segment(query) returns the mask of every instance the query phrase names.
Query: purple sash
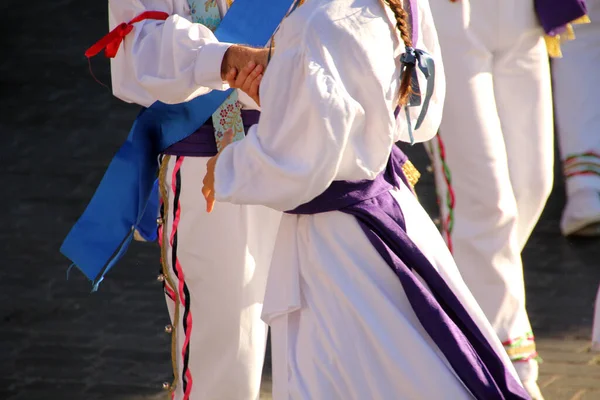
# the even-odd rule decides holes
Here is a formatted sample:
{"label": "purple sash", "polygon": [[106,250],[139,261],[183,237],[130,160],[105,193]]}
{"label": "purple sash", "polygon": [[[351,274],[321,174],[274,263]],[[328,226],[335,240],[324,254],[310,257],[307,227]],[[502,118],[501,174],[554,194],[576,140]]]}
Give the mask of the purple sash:
{"label": "purple sash", "polygon": [[[217,147],[214,135],[214,128],[212,119],[209,119],[204,125],[199,128],[192,134],[180,141],[170,146],[163,151],[163,154],[178,156],[199,157],[211,157],[217,154]],[[260,116],[260,112],[255,110],[242,110],[242,118],[246,133],[249,127],[258,123]]]}
{"label": "purple sash", "polygon": [[[429,261],[407,235],[402,210],[389,191],[399,185],[398,177],[408,184],[401,168],[407,157],[394,145],[386,170],[373,181],[335,181],[323,194],[287,213],[292,214],[314,214],[332,211],[339,211],[355,216],[361,227],[371,243],[396,274],[420,322],[446,358],[457,375],[472,394],[479,400],[497,400],[530,399],[524,389],[510,373],[459,300]],[[417,275],[423,279],[430,291],[418,280]]]}
{"label": "purple sash", "polygon": [[535,8],[542,26],[547,35],[553,36],[559,33],[566,25],[579,18],[587,14],[586,0],[535,0]]}

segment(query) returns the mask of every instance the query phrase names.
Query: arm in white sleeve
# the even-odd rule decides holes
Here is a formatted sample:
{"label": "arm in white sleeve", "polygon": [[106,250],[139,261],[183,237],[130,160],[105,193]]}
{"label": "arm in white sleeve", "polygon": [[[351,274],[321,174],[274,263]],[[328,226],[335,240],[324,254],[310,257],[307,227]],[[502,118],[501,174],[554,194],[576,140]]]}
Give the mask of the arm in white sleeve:
{"label": "arm in white sleeve", "polygon": [[303,40],[305,45],[282,51],[274,57],[262,82],[261,93],[262,113],[260,123],[252,127],[246,138],[225,148],[218,159],[215,170],[215,194],[218,201],[242,204],[261,204],[280,211],[292,209],[312,199],[323,192],[335,178],[351,132],[364,118],[364,110],[345,90],[343,85],[333,77],[330,58],[323,54],[326,50],[315,32]]}
{"label": "arm in white sleeve", "polygon": [[[419,34],[417,43],[413,43],[413,47],[425,51],[431,56],[435,63],[435,74],[434,89],[425,119],[419,129],[413,132],[415,142],[424,142],[429,140],[437,134],[442,118],[446,89],[446,83],[440,47],[438,37],[428,0],[421,0],[417,2],[418,7]],[[405,110],[402,109],[398,117],[396,140],[400,140],[405,142],[409,142],[408,126],[405,115]],[[413,128],[421,111],[421,106],[409,107],[409,112],[411,121]],[[420,70],[417,74],[423,101],[426,87],[426,81],[424,76]]]}
{"label": "arm in white sleeve", "polygon": [[134,24],[134,28],[125,38],[116,56],[111,62],[112,85],[114,95],[125,101],[139,104],[146,107],[158,100],[170,104],[181,103],[207,93],[214,89],[224,90],[226,87],[221,78],[220,72],[222,59],[230,44],[218,42],[212,31],[203,25],[190,22],[187,0],[109,0],[109,19],[110,29],[123,22],[128,22],[145,11],[160,11],[168,13],[170,17],[166,21],[146,20]]}

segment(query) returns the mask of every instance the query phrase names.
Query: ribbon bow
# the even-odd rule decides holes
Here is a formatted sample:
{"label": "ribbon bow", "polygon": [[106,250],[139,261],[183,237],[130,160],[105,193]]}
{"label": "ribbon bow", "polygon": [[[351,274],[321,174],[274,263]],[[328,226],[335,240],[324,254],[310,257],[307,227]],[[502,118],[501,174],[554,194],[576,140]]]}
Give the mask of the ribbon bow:
{"label": "ribbon bow", "polygon": [[103,50],[107,58],[114,58],[116,55],[123,40],[133,29],[133,24],[147,19],[162,20],[166,20],[169,16],[169,14],[165,12],[153,11],[146,11],[136,17],[129,22],[120,24],[88,49],[84,54],[88,58],[95,56]]}
{"label": "ribbon bow", "polygon": [[[418,117],[414,130],[419,129],[423,122],[427,112],[434,88],[435,80],[435,63],[433,59],[427,52],[407,46],[404,53],[401,55],[400,60],[402,64],[402,73],[408,64],[416,66],[412,76],[413,88],[413,94],[405,107],[405,111],[408,125],[409,136],[411,145],[414,144],[413,130],[410,118],[408,107],[412,107],[422,105],[421,111]],[[425,97],[421,104],[421,96],[417,74],[417,68],[422,72],[426,79],[427,84],[426,88]]]}

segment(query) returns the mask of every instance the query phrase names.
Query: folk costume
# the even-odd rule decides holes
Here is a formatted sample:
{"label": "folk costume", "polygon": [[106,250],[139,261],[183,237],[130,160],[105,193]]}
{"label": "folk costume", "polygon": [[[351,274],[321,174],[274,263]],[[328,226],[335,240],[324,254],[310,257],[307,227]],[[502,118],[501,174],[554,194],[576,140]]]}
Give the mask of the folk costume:
{"label": "folk costume", "polygon": [[[444,78],[437,37],[427,0],[410,1],[411,40],[415,48],[400,39],[392,11],[378,0],[308,0],[284,21],[275,38],[276,48],[260,87],[262,114],[258,125],[251,127],[245,139],[225,147],[217,159],[214,176],[216,202],[264,205],[283,212],[268,282],[262,318],[272,327],[273,399],[376,399],[528,399],[493,329],[465,285],[441,236],[415,197],[401,169],[406,158],[394,145],[396,141],[427,141],[437,132],[443,104]],[[411,98],[408,115],[402,109],[395,117],[402,69],[412,63],[416,65],[420,102]]]}
{"label": "folk costume", "polygon": [[[569,39],[575,39],[561,45],[562,57],[553,59],[551,67],[552,73],[557,131],[565,181],[567,199],[561,220],[561,231],[566,236],[577,236],[600,237],[600,113],[595,105],[600,99],[596,89],[600,83],[600,74],[596,68],[600,59],[600,50],[597,45],[600,38],[600,0],[587,0],[586,2],[580,1],[580,13],[587,11],[586,16],[577,20],[570,29],[563,28],[558,34]],[[600,352],[600,285],[595,304],[592,337],[592,349]]]}
{"label": "folk costume", "polygon": [[597,45],[600,35],[600,0],[589,0],[587,10],[591,23],[573,25],[572,31],[576,39],[562,44],[562,57],[552,59],[553,89],[558,139],[566,183],[567,201],[561,220],[561,230],[564,235],[593,236],[600,236],[600,114],[595,105],[600,99],[596,89],[600,83],[600,74],[597,70],[597,64],[600,59],[600,50]]}
{"label": "folk costume", "polygon": [[547,42],[554,55],[559,49],[559,28],[581,16],[573,6],[581,0],[560,1],[432,0],[431,5],[438,30],[448,78],[448,91],[439,137],[430,144],[442,214],[442,227],[462,275],[501,339],[523,382],[535,399],[543,398],[536,383],[538,372],[537,354],[533,335],[526,309],[521,253],[544,208],[553,184],[553,121],[551,84]]}
{"label": "folk costume", "polygon": [[[65,241],[61,250],[97,285],[123,254],[135,233],[152,241],[157,235],[161,248],[162,274],[158,277],[163,283],[172,323],[166,330],[173,335],[173,358],[174,382],[164,384],[176,400],[225,400],[258,399],[268,326],[260,318],[268,270],[281,213],[262,206],[220,204],[211,215],[206,213],[200,187],[208,158],[216,154],[225,131],[232,128],[236,140],[243,139],[246,127],[258,121],[257,106],[248,96],[229,89],[222,81],[220,71],[224,54],[232,43],[264,47],[291,6],[292,1],[240,0],[235,2],[222,0],[110,0],[109,7],[111,32],[85,54],[91,56],[103,50],[111,59],[113,93],[120,99],[144,106],[126,142],[116,155],[90,204]],[[157,191],[162,199],[159,215]],[[157,172],[160,177],[153,189]]]}

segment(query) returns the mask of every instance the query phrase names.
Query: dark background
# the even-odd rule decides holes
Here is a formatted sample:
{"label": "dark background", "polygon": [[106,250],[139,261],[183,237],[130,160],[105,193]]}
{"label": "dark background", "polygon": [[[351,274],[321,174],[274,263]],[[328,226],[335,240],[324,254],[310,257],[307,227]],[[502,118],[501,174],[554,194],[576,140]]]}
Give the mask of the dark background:
{"label": "dark background", "polygon": [[[3,218],[0,228],[0,400],[47,400],[144,399],[157,398],[162,382],[170,379],[169,337],[162,330],[168,319],[160,285],[155,281],[158,270],[158,249],[152,244],[134,244],[125,258],[108,276],[98,292],[91,294],[91,285],[76,269],[66,281],[68,262],[58,251],[62,240],[91,197],[109,161],[126,136],[139,108],[114,99],[110,92],[91,77],[84,51],[107,32],[107,2],[98,0],[2,0],[0,31],[0,171]],[[594,300],[600,279],[600,239],[574,242],[561,238],[558,223],[563,203],[563,189],[560,174],[556,174],[556,187],[545,212],[524,254],[529,309],[543,362],[540,383],[548,400],[575,400],[600,399],[600,357],[588,352]],[[424,175],[416,190],[435,218],[435,205],[432,176],[425,171],[427,160],[420,145],[407,150]],[[100,56],[92,60],[93,72],[102,82],[109,84],[108,62]]]}

